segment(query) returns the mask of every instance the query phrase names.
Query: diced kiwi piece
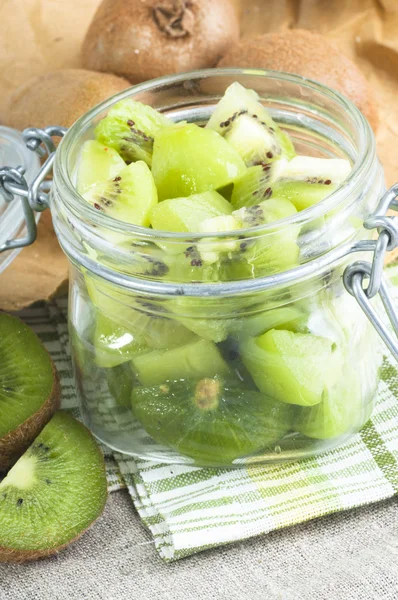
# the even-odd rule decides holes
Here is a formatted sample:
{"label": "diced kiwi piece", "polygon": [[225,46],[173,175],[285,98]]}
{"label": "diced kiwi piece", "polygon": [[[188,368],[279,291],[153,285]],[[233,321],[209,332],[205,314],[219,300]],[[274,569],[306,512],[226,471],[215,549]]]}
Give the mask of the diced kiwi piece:
{"label": "diced kiwi piece", "polygon": [[319,202],[329,195],[341,185],[347,178],[351,171],[351,166],[348,160],[342,159],[331,159],[317,158],[305,156],[297,156],[290,161],[283,171],[279,179],[271,185],[272,195],[278,198],[285,198],[294,204],[298,211],[303,210]]}
{"label": "diced kiwi piece", "polygon": [[[309,334],[296,333],[286,330],[279,330],[273,329],[260,336],[243,341],[240,346],[243,362],[251,374],[259,389],[265,393],[283,402],[305,406],[312,406],[321,402],[330,367],[333,350],[333,343],[329,340]],[[338,373],[332,374],[337,377]]]}
{"label": "diced kiwi piece", "polygon": [[[134,295],[127,294],[110,284],[86,274],[85,280],[90,299],[101,314],[101,319],[110,319],[118,329],[118,335],[132,336],[137,342],[137,346],[144,348],[146,344],[151,348],[169,348],[185,344],[193,338],[193,333],[173,318],[173,314],[165,310],[161,313],[161,306],[138,298]],[[110,325],[106,331],[106,335],[110,335]],[[102,345],[99,350],[105,350]]]}
{"label": "diced kiwi piece", "polygon": [[162,350],[156,351],[135,357],[132,363],[132,368],[139,382],[145,386],[150,386],[160,384],[170,380],[185,379],[198,379],[202,377],[225,376],[230,374],[230,369],[217,348],[212,342],[206,340],[196,339],[188,344],[169,350]]}
{"label": "diced kiwi piece", "polygon": [[[253,277],[263,276],[287,270],[297,265],[299,257],[299,248],[297,244],[299,229],[296,225],[291,224],[270,230],[265,233],[243,240],[240,246],[243,257],[247,262]],[[279,221],[293,215],[297,212],[293,204],[287,200],[276,198],[262,202],[258,205],[234,211],[233,216],[240,221],[242,227],[254,227]]]}
{"label": "diced kiwi piece", "polygon": [[151,107],[131,99],[127,99],[119,102],[110,109],[106,117],[99,122],[95,130],[96,139],[100,142],[115,149],[127,163],[141,160],[151,167],[154,138],[160,130],[171,125],[171,121]]}
{"label": "diced kiwi piece", "polygon": [[227,465],[235,460],[273,446],[290,430],[292,419],[292,409],[287,405],[279,402],[261,393],[217,377],[207,377],[193,381],[171,381],[158,386],[134,388],[132,395],[132,408],[134,414],[155,441],[169,446],[181,453],[192,458],[200,465]]}
{"label": "diced kiwi piece", "polygon": [[271,185],[281,174],[286,164],[286,160],[282,159],[281,160],[272,162],[265,162],[259,165],[253,166],[248,169],[246,173],[235,181],[231,198],[231,203],[235,210],[245,207],[250,207],[256,205],[270,197],[272,193]]}
{"label": "diced kiwi piece", "polygon": [[[319,439],[328,439],[355,432],[363,426],[370,417],[373,406],[372,401],[366,403],[361,391],[358,373],[346,372],[337,381],[329,383],[325,386],[320,403],[312,407],[300,407],[295,420],[295,429],[307,437]],[[326,369],[330,369],[330,365],[327,365]]]}
{"label": "diced kiwi piece", "polygon": [[236,82],[228,87],[222,99],[220,100],[206,126],[224,136],[245,161],[248,166],[259,162],[275,160],[283,156],[290,160],[295,154],[294,146],[288,135],[281,130],[268,111],[260,102],[258,94],[253,90],[245,89],[240,83]]}
{"label": "diced kiwi piece", "polygon": [[117,151],[94,140],[88,140],[83,145],[81,153],[77,176],[77,189],[80,194],[84,194],[92,187],[100,183],[105,184],[108,179],[114,179],[122,169],[126,167],[126,162],[118,155]]}
{"label": "diced kiwi piece", "polygon": [[106,372],[109,392],[119,406],[127,407],[131,407],[131,395],[134,383],[134,379],[130,364],[126,363],[123,363],[108,369]]}
{"label": "diced kiwi piece", "polygon": [[49,355],[37,336],[30,328],[17,318],[0,312],[0,471],[6,471],[29,446],[44,426],[49,420],[59,404],[60,396],[59,379],[54,365]]}
{"label": "diced kiwi piece", "polygon": [[126,327],[107,317],[98,311],[96,317],[96,321],[93,338],[93,344],[95,348],[95,360],[97,365],[101,367],[114,367],[130,360],[136,355],[150,351],[151,347],[146,343],[144,335],[138,336],[133,329],[127,331]]}
{"label": "diced kiwi piece", "polygon": [[245,173],[246,169],[244,162],[237,152],[217,133],[209,129],[204,129],[194,124],[178,124],[171,127],[162,129],[156,136],[154,146],[152,169],[160,200],[183,197],[221,188],[229,184]]}
{"label": "diced kiwi piece", "polygon": [[82,196],[99,211],[127,223],[142,226],[150,226],[150,211],[157,203],[157,192],[151,172],[147,165],[141,160],[122,169],[116,176],[109,179],[104,183],[99,183],[91,188]]}
{"label": "diced kiwi piece", "polygon": [[174,232],[196,232],[204,220],[222,215],[229,215],[232,211],[231,204],[216,191],[210,191],[198,194],[194,194],[185,198],[176,198],[162,201],[152,209],[150,218],[153,229]]}
{"label": "diced kiwi piece", "polygon": [[236,330],[231,333],[236,339],[243,340],[251,337],[255,337],[263,334],[272,329],[282,329],[292,331],[296,331],[301,329],[306,320],[306,315],[301,308],[294,304],[262,311],[255,314],[241,317],[238,321]]}
{"label": "diced kiwi piece", "polygon": [[0,483],[0,561],[11,562],[22,562],[36,559],[56,553],[82,535],[93,522],[100,516],[104,508],[107,496],[107,484],[103,457],[90,432],[80,423],[65,412],[59,411],[44,428],[37,438]]}

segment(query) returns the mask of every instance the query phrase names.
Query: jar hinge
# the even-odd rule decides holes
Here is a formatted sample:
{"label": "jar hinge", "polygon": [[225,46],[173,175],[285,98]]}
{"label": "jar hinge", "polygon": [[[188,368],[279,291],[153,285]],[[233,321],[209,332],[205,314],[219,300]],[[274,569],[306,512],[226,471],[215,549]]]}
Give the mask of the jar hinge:
{"label": "jar hinge", "polygon": [[[383,268],[386,253],[398,247],[398,217],[385,215],[390,208],[398,212],[398,184],[394,184],[383,196],[374,213],[364,221],[365,229],[377,229],[379,234],[375,245],[372,263],[365,261],[358,261],[352,264],[345,269],[343,280],[347,291],[356,298],[360,306],[398,362],[398,316],[394,306],[391,294],[383,278]],[[393,331],[388,326],[376,311],[370,300],[379,294]],[[361,242],[357,247],[360,251]]]}
{"label": "jar hinge", "polygon": [[26,227],[26,236],[12,240],[8,240],[0,246],[0,252],[23,247],[31,244],[36,240],[37,228],[34,212],[41,212],[49,206],[49,198],[48,194],[51,183],[47,178],[51,170],[55,156],[56,148],[53,137],[63,137],[68,129],[58,126],[50,126],[43,129],[35,128],[25,129],[22,135],[27,148],[35,152],[43,159],[47,154],[47,158],[32,182],[29,186],[24,176],[25,170],[22,166],[16,167],[0,167],[0,193],[4,198],[6,202],[10,202],[19,196],[22,203]]}

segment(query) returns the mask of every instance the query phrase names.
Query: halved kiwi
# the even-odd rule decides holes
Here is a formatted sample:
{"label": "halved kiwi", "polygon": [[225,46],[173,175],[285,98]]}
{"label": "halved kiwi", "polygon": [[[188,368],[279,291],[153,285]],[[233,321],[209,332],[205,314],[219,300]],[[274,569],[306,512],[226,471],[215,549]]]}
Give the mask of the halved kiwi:
{"label": "halved kiwi", "polygon": [[24,562],[54,554],[81,536],[94,521],[100,516],[104,508],[107,496],[107,484],[103,457],[90,432],[80,423],[63,411],[58,411],[26,452],[21,457],[0,483],[0,562]]}
{"label": "halved kiwi", "polygon": [[179,452],[192,458],[199,464],[213,464],[224,465],[271,446],[279,441],[290,430],[292,419],[292,408],[257,391],[253,391],[233,382],[229,382],[217,377],[208,377],[192,381],[171,381],[158,386],[134,388],[132,395],[132,409],[134,414],[154,440],[159,443],[168,445]]}
{"label": "halved kiwi", "polygon": [[17,318],[0,312],[0,472],[10,467],[29,446],[40,431],[49,420],[59,404],[60,392],[58,376],[53,362],[37,336],[30,328]]}

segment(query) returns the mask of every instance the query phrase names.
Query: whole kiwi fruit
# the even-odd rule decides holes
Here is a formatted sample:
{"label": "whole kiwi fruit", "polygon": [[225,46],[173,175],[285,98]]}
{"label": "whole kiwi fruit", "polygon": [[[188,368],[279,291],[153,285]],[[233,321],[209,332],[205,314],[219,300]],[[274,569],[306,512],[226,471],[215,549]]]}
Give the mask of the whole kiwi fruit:
{"label": "whole kiwi fruit", "polygon": [[230,0],[103,0],[88,30],[82,49],[82,59],[85,67],[99,71],[111,72],[127,78],[134,83],[168,74],[215,66],[231,45],[239,40],[239,21],[235,8]]}
{"label": "whole kiwi fruit", "polygon": [[375,131],[379,123],[377,107],[371,88],[357,66],[321,35],[304,30],[294,29],[288,31],[269,33],[241,40],[238,44],[232,46],[217,65],[221,67],[245,67],[270,69],[298,74],[320,82],[338,91],[353,101],[366,117]]}
{"label": "whole kiwi fruit", "polygon": [[50,125],[57,125],[69,127],[81,116],[91,108],[97,104],[130,86],[129,81],[111,74],[107,74],[81,69],[65,69],[33,78],[14,91],[8,100],[5,111],[4,118],[5,124],[20,130],[30,127],[44,127]]}

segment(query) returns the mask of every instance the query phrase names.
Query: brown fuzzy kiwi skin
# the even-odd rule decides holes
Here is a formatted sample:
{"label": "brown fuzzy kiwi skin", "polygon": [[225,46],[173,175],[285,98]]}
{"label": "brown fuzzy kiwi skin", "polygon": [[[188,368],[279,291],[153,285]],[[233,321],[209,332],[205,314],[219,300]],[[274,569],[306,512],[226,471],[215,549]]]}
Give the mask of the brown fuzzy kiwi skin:
{"label": "brown fuzzy kiwi skin", "polygon": [[45,127],[51,125],[57,125],[69,127],[81,116],[97,104],[132,85],[125,79],[109,74],[99,73],[82,69],[65,69],[33,78],[14,91],[7,101],[4,113],[4,124],[17,129],[22,130],[28,127]]}
{"label": "brown fuzzy kiwi skin", "polygon": [[[96,522],[102,515],[105,508],[108,495],[108,490],[104,496],[104,501],[101,507],[98,515],[89,526],[70,541],[60,546],[59,547],[36,551],[30,550],[23,551],[15,549],[0,546],[0,563],[18,563],[18,564],[35,561],[41,559],[57,554],[70,545],[75,542],[87,532]],[[105,461],[103,459],[103,469],[104,477],[106,477]],[[102,452],[97,445],[98,454],[103,458]],[[92,435],[87,428],[85,429]]]}
{"label": "brown fuzzy kiwi skin", "polygon": [[89,28],[82,47],[82,60],[86,68],[115,73],[124,77],[135,83],[165,75],[197,69],[215,66],[231,45],[239,40],[239,19],[234,5],[228,0],[103,0]]}
{"label": "brown fuzzy kiwi skin", "polygon": [[338,91],[352,100],[367,118],[371,126],[376,132],[379,122],[377,105],[371,89],[365,78],[356,65],[321,35],[306,30],[294,29],[286,31],[260,35],[253,38],[244,39],[239,43],[230,48],[218,64],[221,67],[238,67],[270,69],[298,74],[320,82]]}
{"label": "brown fuzzy kiwi skin", "polygon": [[10,432],[0,440],[0,473],[4,472],[11,468],[25,451],[26,451],[60,406],[60,388],[59,377],[54,364],[52,362],[53,382],[51,393],[40,409],[14,430]]}

